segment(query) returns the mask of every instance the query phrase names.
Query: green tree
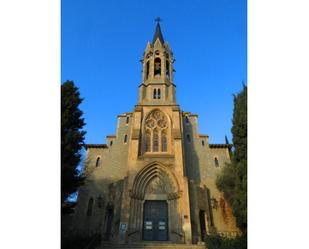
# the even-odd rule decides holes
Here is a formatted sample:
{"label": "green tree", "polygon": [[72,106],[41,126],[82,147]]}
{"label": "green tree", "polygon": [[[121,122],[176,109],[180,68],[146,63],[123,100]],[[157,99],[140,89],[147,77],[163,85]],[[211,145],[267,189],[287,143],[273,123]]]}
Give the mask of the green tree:
{"label": "green tree", "polygon": [[226,166],[218,177],[216,182],[219,189],[223,192],[226,199],[231,206],[237,222],[237,225],[245,234],[247,230],[247,86],[244,85],[242,91],[236,95],[234,95],[234,102],[233,123],[232,130],[234,151],[232,153],[231,164]]}
{"label": "green tree", "polygon": [[75,86],[73,81],[65,81],[61,87],[61,194],[62,212],[63,214],[70,211],[71,205],[66,205],[68,196],[77,191],[79,186],[83,185],[84,178],[79,173],[77,168],[81,160],[81,150],[84,145],[84,136],[86,132],[82,130],[85,123],[82,117],[83,114],[79,107],[83,100],[80,96],[79,89]]}

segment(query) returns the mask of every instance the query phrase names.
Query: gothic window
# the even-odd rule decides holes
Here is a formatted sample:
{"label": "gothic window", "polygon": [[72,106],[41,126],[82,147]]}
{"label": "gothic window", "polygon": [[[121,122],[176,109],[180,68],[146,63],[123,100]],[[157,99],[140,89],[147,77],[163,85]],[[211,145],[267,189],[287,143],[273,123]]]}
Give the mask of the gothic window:
{"label": "gothic window", "polygon": [[157,98],[160,99],[161,97],[161,93],[160,89],[158,89],[157,94]]}
{"label": "gothic window", "polygon": [[98,167],[100,162],[100,157],[97,157],[96,162],[96,167]]}
{"label": "gothic window", "polygon": [[146,81],[149,77],[149,61],[147,61],[146,66],[146,71],[145,73],[146,77]]}
{"label": "gothic window", "polygon": [[110,146],[114,145],[113,144],[113,141],[110,141]]}
{"label": "gothic window", "polygon": [[89,200],[88,204],[87,215],[87,216],[91,216],[92,214],[93,200],[92,196]]}
{"label": "gothic window", "polygon": [[202,142],[202,146],[206,145],[205,144],[203,139]]}
{"label": "gothic window", "polygon": [[169,79],[169,62],[170,61],[166,60],[166,78]]}
{"label": "gothic window", "polygon": [[155,131],[153,137],[153,150],[154,152],[158,152],[159,143],[158,139],[159,140],[157,131]]}
{"label": "gothic window", "polygon": [[154,63],[154,77],[159,77],[161,74],[161,59],[159,58],[155,58]]}
{"label": "gothic window", "polygon": [[150,152],[150,135],[148,134],[146,134],[146,149],[145,147],[146,152]]}
{"label": "gothic window", "polygon": [[218,167],[219,167],[219,162],[217,157],[214,158],[215,166]]}
{"label": "gothic window", "polygon": [[162,133],[162,152],[167,152],[167,139],[166,134]]}
{"label": "gothic window", "polygon": [[191,140],[190,135],[188,134],[185,136],[187,137],[187,141],[190,142]]}
{"label": "gothic window", "polygon": [[126,124],[130,123],[129,122],[129,117],[126,117]]}
{"label": "gothic window", "polygon": [[157,95],[157,93],[156,89],[154,89],[153,94],[153,99],[156,99]]}
{"label": "gothic window", "polygon": [[145,138],[144,151],[147,152],[167,152],[168,150],[168,122],[166,116],[160,111],[156,110],[149,115],[145,121],[145,127],[144,125],[145,133]]}
{"label": "gothic window", "polygon": [[124,138],[124,143],[127,143],[127,135],[125,135]]}

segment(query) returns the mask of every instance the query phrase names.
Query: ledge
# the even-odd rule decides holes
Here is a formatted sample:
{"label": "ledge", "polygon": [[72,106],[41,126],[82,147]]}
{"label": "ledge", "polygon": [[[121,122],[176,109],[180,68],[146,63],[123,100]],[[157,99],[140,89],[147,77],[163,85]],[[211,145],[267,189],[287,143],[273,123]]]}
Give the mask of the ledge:
{"label": "ledge", "polygon": [[85,147],[86,149],[91,148],[107,148],[109,147],[105,144],[86,144]]}
{"label": "ledge", "polygon": [[150,153],[148,154],[144,154],[138,157],[139,159],[148,158],[174,158],[175,156],[171,154],[162,154]]}
{"label": "ledge", "polygon": [[232,146],[232,144],[209,144],[209,148],[231,148]]}

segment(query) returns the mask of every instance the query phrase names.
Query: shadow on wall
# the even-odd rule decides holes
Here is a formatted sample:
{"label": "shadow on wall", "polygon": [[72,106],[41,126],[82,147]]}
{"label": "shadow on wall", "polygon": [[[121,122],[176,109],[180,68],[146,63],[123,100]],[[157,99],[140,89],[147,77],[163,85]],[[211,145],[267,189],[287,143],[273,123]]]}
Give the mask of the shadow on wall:
{"label": "shadow on wall", "polygon": [[[213,213],[211,203],[210,196],[210,192],[208,188],[204,185],[202,188],[201,183],[201,164],[199,159],[198,150],[197,146],[201,146],[200,141],[196,141],[193,139],[199,139],[198,133],[197,135],[191,123],[186,116],[184,119],[184,136],[183,140],[185,149],[185,161],[186,173],[188,178],[189,184],[190,208],[191,221],[192,235],[192,243],[197,243],[204,240],[205,234],[216,233],[216,229],[214,225]],[[207,146],[204,141],[203,146]]]}
{"label": "shadow on wall", "polygon": [[[96,167],[89,170],[85,170],[84,174],[87,178],[85,184],[80,188],[77,201],[77,204],[73,214],[63,217],[62,222],[62,231],[61,229],[62,238],[67,238],[77,236],[88,238],[98,234],[104,240],[109,241],[113,241],[118,234],[120,219],[121,203],[124,179],[114,182],[112,180],[103,178],[99,179],[95,177],[94,171],[101,169]],[[93,163],[89,158],[85,160],[85,165],[89,165]]]}

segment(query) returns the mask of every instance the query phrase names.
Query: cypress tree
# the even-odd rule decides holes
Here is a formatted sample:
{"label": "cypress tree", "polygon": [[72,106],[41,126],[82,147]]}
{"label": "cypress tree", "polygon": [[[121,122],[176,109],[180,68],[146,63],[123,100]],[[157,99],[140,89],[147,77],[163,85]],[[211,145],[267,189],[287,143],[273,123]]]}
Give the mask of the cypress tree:
{"label": "cypress tree", "polygon": [[247,86],[244,85],[242,91],[238,94],[234,96],[234,108],[232,124],[233,123],[232,130],[234,151],[233,151],[231,159],[231,164],[226,166],[223,170],[221,175],[219,175],[216,182],[219,190],[223,192],[224,196],[231,206],[237,222],[237,226],[245,233],[247,230]]}
{"label": "cypress tree", "polygon": [[68,212],[67,198],[73,193],[77,191],[79,186],[83,184],[83,179],[78,172],[77,168],[81,160],[81,150],[84,145],[84,135],[87,133],[81,129],[86,125],[82,116],[83,114],[79,107],[83,100],[80,96],[79,89],[75,86],[73,81],[65,81],[61,87],[61,193],[62,213]]}

